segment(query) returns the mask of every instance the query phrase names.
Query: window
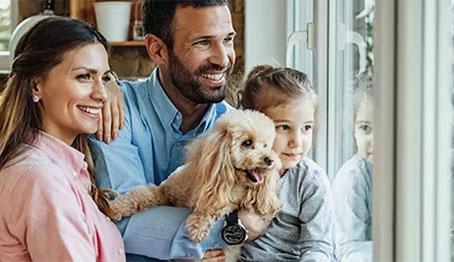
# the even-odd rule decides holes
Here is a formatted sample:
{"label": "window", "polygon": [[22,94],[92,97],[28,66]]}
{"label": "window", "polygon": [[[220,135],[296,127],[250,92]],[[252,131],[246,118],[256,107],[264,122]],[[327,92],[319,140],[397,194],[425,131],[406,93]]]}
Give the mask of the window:
{"label": "window", "polygon": [[8,0],[0,0],[0,70],[7,70],[9,67],[9,41],[11,34],[17,23],[17,7],[18,1]]}
{"label": "window", "polygon": [[[392,261],[433,261],[454,262],[454,116],[454,0],[429,1],[425,0],[378,0],[287,0],[287,9],[282,9],[280,3],[285,1],[273,1],[281,8],[273,8],[274,17],[287,18],[286,33],[287,45],[281,45],[282,40],[276,40],[275,51],[271,56],[280,57],[279,61],[308,73],[321,101],[321,120],[316,146],[312,151],[314,160],[325,169],[332,183],[334,199],[338,201],[350,193],[366,193],[367,198],[344,208],[337,203],[336,225],[340,222],[339,215],[347,220],[358,219],[348,215],[348,209],[365,215],[367,226],[355,224],[353,231],[356,244],[344,249],[337,238],[336,254],[339,261]],[[351,187],[337,185],[336,181],[344,165],[360,153],[357,132],[367,134],[372,128],[374,137],[368,140],[373,148],[373,158],[366,160],[364,166],[371,176],[361,192],[357,192]],[[356,103],[358,91],[373,86],[373,102],[365,105],[373,119],[372,127],[364,125],[365,121],[357,121],[360,103]],[[246,43],[246,58],[250,57],[249,48],[266,59],[259,43],[250,38]],[[282,37],[279,23],[276,30],[265,34]],[[336,188],[345,190],[336,196]],[[286,54],[282,56],[283,47],[287,47]],[[255,28],[246,21],[247,28]],[[255,30],[259,34],[264,34],[264,30]],[[257,7],[255,12],[262,13]]]}
{"label": "window", "polygon": [[0,2],[0,51],[7,51],[9,46],[9,40],[11,33],[12,26],[11,25],[11,2],[7,0],[3,0],[1,1]]}

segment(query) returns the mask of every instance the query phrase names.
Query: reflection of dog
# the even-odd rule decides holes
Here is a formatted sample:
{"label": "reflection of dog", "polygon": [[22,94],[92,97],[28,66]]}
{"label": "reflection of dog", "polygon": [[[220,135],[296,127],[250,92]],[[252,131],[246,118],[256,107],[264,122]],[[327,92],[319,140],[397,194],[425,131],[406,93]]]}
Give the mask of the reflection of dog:
{"label": "reflection of dog", "polygon": [[158,186],[139,187],[126,194],[119,197],[110,203],[115,215],[113,219],[120,219],[124,216],[129,216],[137,212],[156,205],[168,205],[193,208],[193,213],[187,218],[187,228],[192,239],[196,242],[201,242],[207,235],[214,221],[223,215],[227,214],[236,209],[244,209],[258,214],[267,220],[278,212],[279,204],[278,194],[280,161],[275,153],[271,150],[275,138],[274,123],[262,113],[249,110],[231,110],[219,118],[214,127],[187,146],[187,161],[185,165],[174,171],[168,179]]}

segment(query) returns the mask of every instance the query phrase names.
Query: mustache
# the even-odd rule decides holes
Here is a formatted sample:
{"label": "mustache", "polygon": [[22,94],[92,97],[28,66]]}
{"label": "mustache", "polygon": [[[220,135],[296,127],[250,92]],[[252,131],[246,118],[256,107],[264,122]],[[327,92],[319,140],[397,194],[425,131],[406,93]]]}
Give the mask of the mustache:
{"label": "mustache", "polygon": [[213,71],[217,71],[217,72],[221,71],[224,73],[230,74],[232,71],[233,67],[232,63],[228,62],[230,63],[226,66],[222,66],[213,64],[208,64],[200,66],[196,71],[196,74],[201,74],[207,72]]}

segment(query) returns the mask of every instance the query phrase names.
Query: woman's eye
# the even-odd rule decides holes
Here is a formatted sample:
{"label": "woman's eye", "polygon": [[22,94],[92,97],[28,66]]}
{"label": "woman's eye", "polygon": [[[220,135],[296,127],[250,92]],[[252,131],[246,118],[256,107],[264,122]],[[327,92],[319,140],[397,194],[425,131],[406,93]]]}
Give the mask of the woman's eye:
{"label": "woman's eye", "polygon": [[87,80],[91,80],[91,75],[89,74],[81,74],[80,76],[79,74],[76,78],[79,80],[83,80],[85,81]]}
{"label": "woman's eye", "polygon": [[112,80],[110,76],[110,75],[107,74],[103,76],[102,79],[103,83],[107,83],[111,81]]}
{"label": "woman's eye", "polygon": [[242,142],[242,146],[248,147],[252,146],[253,143],[251,139],[247,139],[249,140],[246,140]]}

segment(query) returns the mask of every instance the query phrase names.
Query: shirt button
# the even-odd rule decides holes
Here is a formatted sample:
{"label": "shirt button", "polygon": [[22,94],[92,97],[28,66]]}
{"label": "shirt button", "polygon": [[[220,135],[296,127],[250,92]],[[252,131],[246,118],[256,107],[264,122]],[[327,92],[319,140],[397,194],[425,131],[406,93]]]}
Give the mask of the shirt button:
{"label": "shirt button", "polygon": [[120,255],[124,254],[123,253],[123,248],[119,248],[117,253]]}

